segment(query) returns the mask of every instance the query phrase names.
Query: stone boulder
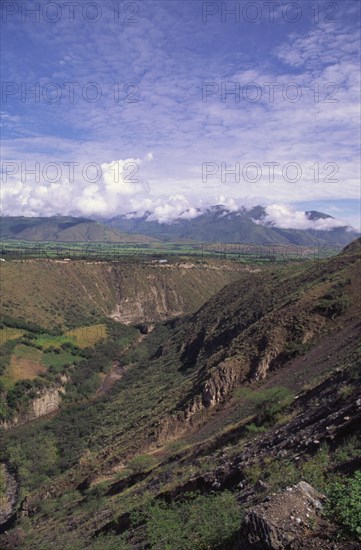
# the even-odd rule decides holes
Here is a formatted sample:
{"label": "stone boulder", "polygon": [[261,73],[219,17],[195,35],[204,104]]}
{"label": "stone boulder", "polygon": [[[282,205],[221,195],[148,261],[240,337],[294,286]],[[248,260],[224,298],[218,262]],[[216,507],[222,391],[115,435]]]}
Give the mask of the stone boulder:
{"label": "stone boulder", "polygon": [[318,512],[322,507],[322,501],[326,498],[306,482],[302,481],[278,494],[273,494],[260,504],[254,506],[247,511],[241,526],[240,537],[238,549],[266,550],[279,550],[292,548],[292,541],[305,538],[312,530],[317,521]]}

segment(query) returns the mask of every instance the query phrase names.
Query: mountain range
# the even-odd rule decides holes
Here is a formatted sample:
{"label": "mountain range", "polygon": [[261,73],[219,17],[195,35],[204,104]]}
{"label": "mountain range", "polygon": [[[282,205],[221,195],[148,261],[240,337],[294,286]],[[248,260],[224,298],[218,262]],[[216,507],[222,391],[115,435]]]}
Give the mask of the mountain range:
{"label": "mountain range", "polygon": [[[349,226],[337,227],[326,230],[281,228],[267,221],[265,208],[261,206],[235,211],[229,211],[224,205],[214,205],[190,220],[180,217],[169,223],[162,223],[152,220],[153,216],[148,212],[141,216],[134,214],[117,216],[104,222],[108,225],[117,230],[128,233],[138,233],[153,237],[160,240],[184,240],[208,242],[241,243],[252,243],[259,244],[272,243],[289,244],[310,246],[319,244],[334,243],[342,246],[350,242],[359,235]],[[306,216],[312,223],[322,219],[334,219],[327,214],[315,211],[305,212]]]}
{"label": "mountain range", "polygon": [[150,236],[139,235],[135,234],[125,234],[114,228],[90,219],[64,216],[50,217],[6,217],[0,217],[0,239],[5,240],[12,239],[16,240],[35,241],[74,242],[105,242],[110,243],[125,242],[146,243],[153,242],[155,239]]}
{"label": "mountain range", "polygon": [[[269,244],[274,243],[307,246],[324,246],[330,243],[341,246],[346,245],[359,235],[352,227],[336,225],[326,229],[316,229],[318,220],[334,219],[327,214],[313,210],[305,213],[305,218],[311,222],[310,229],[281,228],[267,220],[265,207],[257,206],[250,209],[243,208],[237,211],[229,211],[224,205],[215,205],[203,211],[199,211],[196,217],[189,218],[185,212],[177,218],[166,223],[155,220],[151,212],[147,212],[139,216],[135,213],[121,215],[105,220],[59,216],[51,217],[0,217],[0,238],[33,241],[78,242],[125,242],[148,243],[156,241],[171,241]],[[315,228],[311,227],[314,222]]]}

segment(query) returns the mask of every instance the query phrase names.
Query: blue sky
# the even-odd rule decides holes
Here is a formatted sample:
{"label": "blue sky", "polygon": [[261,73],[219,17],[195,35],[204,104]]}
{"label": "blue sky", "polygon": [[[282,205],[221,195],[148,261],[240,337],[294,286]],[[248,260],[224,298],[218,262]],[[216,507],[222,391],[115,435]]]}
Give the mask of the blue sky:
{"label": "blue sky", "polygon": [[[292,213],[299,227],[303,224],[296,210],[320,208],[358,228],[359,224],[360,173],[359,156],[359,124],[360,2],[346,0],[334,2],[274,2],[272,22],[268,5],[263,2],[216,2],[164,0],[117,2],[38,2],[38,14],[24,13],[24,3],[13,0],[2,2],[2,126],[3,148],[3,212],[9,214],[38,215],[67,214],[107,217],[131,211],[154,210],[154,216],[165,221],[179,215],[194,216],[194,208],[222,202],[234,209],[243,204],[269,204],[269,215],[279,224],[292,224]],[[76,163],[73,178],[69,171],[69,163]],[[40,174],[29,174],[37,162]],[[87,163],[96,163],[101,172],[92,166],[84,172]],[[269,163],[273,163],[274,177],[270,177]],[[36,2],[27,2],[28,10],[35,7]],[[237,175],[225,173],[233,168]]]}

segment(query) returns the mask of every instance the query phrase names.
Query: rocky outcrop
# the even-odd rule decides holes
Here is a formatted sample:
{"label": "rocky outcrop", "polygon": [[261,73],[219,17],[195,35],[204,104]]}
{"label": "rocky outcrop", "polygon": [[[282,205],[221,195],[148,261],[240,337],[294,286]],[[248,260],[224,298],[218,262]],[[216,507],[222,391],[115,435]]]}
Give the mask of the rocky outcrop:
{"label": "rocky outcrop", "polygon": [[31,400],[30,404],[25,412],[17,413],[9,420],[5,420],[0,423],[0,428],[7,430],[26,423],[49,414],[55,412],[60,406],[62,395],[65,391],[64,386],[59,386],[61,387],[52,388],[40,391],[39,392],[38,396]]}
{"label": "rocky outcrop", "polygon": [[293,487],[287,488],[284,492],[272,495],[264,502],[249,509],[245,515],[241,528],[239,549],[246,550],[281,550],[289,547],[292,542],[297,539],[304,539],[317,521],[319,511],[322,507],[322,501],[325,497],[306,482],[302,481]]}
{"label": "rocky outcrop", "polygon": [[231,359],[223,362],[215,369],[211,373],[209,378],[205,383],[202,393],[202,402],[205,407],[211,407],[216,405],[229,394],[234,387],[239,378],[242,367],[242,360],[236,359]]}
{"label": "rocky outcrop", "polygon": [[35,418],[46,415],[58,409],[61,399],[61,393],[60,389],[47,390],[43,395],[36,398],[32,403],[30,414],[32,416]]}
{"label": "rocky outcrop", "polygon": [[0,476],[1,480],[0,497],[0,534],[5,529],[10,526],[15,513],[15,508],[18,497],[19,488],[17,480],[14,474],[10,469],[7,464],[3,463],[0,466]]}

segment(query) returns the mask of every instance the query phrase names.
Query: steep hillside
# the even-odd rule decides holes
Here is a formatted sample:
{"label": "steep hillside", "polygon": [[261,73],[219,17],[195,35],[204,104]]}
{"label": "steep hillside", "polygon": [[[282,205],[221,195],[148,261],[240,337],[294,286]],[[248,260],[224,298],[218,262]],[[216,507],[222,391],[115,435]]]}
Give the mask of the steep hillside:
{"label": "steep hillside", "polygon": [[[182,239],[209,242],[240,243],[253,243],[260,244],[269,243],[292,244],[309,246],[322,245],[326,243],[334,243],[343,246],[357,237],[356,232],[346,227],[337,227],[328,231],[311,229],[306,230],[282,229],[265,221],[265,210],[262,206],[255,207],[250,210],[243,209],[235,212],[230,212],[221,204],[208,209],[193,219],[184,219],[180,218],[168,223],[160,223],[152,220],[151,213],[147,213],[141,217],[118,216],[106,222],[109,226],[128,233],[140,233],[164,240],[177,240]],[[332,218],[326,214],[313,211],[306,213],[309,220],[316,221],[322,218]]]}
{"label": "steep hillside", "polygon": [[[67,549],[152,549],[221,550],[291,549],[354,550],[359,547],[361,481],[354,472],[360,469],[361,374],[360,319],[360,239],[331,259],[275,268],[263,272],[243,273],[204,304],[196,313],[158,325],[119,354],[114,346],[117,363],[94,393],[74,402],[71,397],[71,381],[66,389],[67,398],[55,417],[2,434],[2,458],[9,471],[20,477],[19,511],[11,517],[1,543],[4,548],[44,549],[63,547]],[[107,348],[103,347],[91,365],[75,367],[79,388]],[[293,490],[285,489],[302,481]]]}
{"label": "steep hillside", "polygon": [[[359,290],[361,286],[360,267],[360,239],[348,246],[342,254],[328,261],[320,261],[306,267],[253,274],[252,278],[245,277],[229,286],[213,298],[182,327],[178,336],[181,370],[185,372],[197,367],[196,381],[189,394],[189,414],[202,407],[213,405],[225,398],[235,385],[250,380],[261,380],[271,371],[276,370],[292,357],[311,348],[320,336],[330,330],[336,330],[360,315],[360,301]],[[166,346],[161,352],[167,354]],[[199,393],[194,397],[195,387]]]}
{"label": "steep hillside", "polygon": [[214,293],[231,281],[238,277],[238,267],[232,262],[222,268],[222,263],[216,262],[191,264],[177,263],[161,264],[143,261],[129,260],[121,263],[105,262],[46,260],[4,261],[0,266],[0,273],[3,298],[1,306],[1,313],[4,318],[20,318],[34,322],[46,328],[67,327],[89,322],[95,322],[98,317],[111,317],[124,323],[153,323],[185,314],[198,308]]}
{"label": "steep hillside", "polygon": [[20,217],[0,217],[0,239],[12,239],[30,241],[80,242],[105,242],[109,243],[120,242],[129,242],[146,243],[155,241],[152,237],[140,235],[130,235],[119,232],[102,224],[89,219],[66,217],[32,218]]}

